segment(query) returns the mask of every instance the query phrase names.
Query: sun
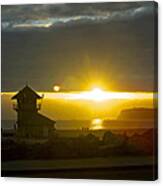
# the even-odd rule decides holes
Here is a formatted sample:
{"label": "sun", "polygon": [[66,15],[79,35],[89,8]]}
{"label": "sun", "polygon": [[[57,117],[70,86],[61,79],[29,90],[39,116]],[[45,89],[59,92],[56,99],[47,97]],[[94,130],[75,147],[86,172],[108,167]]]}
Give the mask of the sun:
{"label": "sun", "polygon": [[102,94],[104,91],[102,89],[98,88],[94,88],[91,92],[96,95]]}
{"label": "sun", "polygon": [[99,88],[95,88],[91,91],[90,91],[89,95],[90,93],[90,98],[96,101],[102,101],[106,99],[107,97],[106,92]]}
{"label": "sun", "polygon": [[74,97],[77,99],[92,100],[98,102],[103,101],[107,99],[108,99],[109,95],[108,92],[105,91],[101,89],[96,87],[89,91],[82,92]]}

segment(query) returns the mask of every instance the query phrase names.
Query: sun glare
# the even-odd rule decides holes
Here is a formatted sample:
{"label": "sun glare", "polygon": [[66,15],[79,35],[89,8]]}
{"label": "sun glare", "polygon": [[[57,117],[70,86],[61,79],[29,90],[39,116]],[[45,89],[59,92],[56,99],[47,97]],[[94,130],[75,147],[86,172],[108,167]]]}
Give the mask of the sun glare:
{"label": "sun glare", "polygon": [[92,91],[91,90],[89,94],[88,92],[88,97],[89,97],[94,100],[97,101],[101,101],[106,99],[106,94],[102,89],[98,88],[94,88]]}
{"label": "sun glare", "polygon": [[98,94],[100,93],[100,95],[103,91],[99,88],[94,88],[92,91],[93,93]]}
{"label": "sun glare", "polygon": [[145,93],[137,93],[123,92],[119,92],[105,91],[99,88],[95,88],[90,91],[85,92],[81,92],[76,98],[80,99],[96,101],[97,102],[99,102],[112,99],[131,99],[129,100],[136,99],[152,99],[153,94]]}
{"label": "sun glare", "polygon": [[107,91],[107,92],[99,88],[95,88],[90,91],[84,92],[83,92],[79,95],[80,97],[80,99],[91,100],[98,102],[103,101],[109,99],[111,99],[112,94],[111,96],[110,92]]}
{"label": "sun glare", "polygon": [[89,91],[71,92],[60,92],[60,86],[56,85],[53,88],[53,90],[57,93],[52,93],[48,92],[44,93],[46,98],[53,99],[58,99],[77,100],[87,100],[97,102],[102,102],[108,100],[125,100],[123,99],[130,100],[139,100],[152,99],[157,98],[157,94],[156,93],[148,92],[118,92],[106,91],[96,87]]}

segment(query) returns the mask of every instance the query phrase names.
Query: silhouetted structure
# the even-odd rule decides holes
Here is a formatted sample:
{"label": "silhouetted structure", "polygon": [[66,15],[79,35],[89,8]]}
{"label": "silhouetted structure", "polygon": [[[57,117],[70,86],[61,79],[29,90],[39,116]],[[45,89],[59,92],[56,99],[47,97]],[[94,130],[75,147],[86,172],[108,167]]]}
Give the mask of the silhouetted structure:
{"label": "silhouetted structure", "polygon": [[20,139],[29,140],[27,141],[45,140],[52,134],[55,128],[54,127],[55,121],[51,120],[48,118],[37,112],[41,109],[41,101],[43,97],[40,96],[33,90],[28,86],[25,86],[25,87],[12,97],[12,100],[16,102],[14,104],[13,102],[13,107],[17,112],[17,121],[15,129],[16,129],[16,137]]}

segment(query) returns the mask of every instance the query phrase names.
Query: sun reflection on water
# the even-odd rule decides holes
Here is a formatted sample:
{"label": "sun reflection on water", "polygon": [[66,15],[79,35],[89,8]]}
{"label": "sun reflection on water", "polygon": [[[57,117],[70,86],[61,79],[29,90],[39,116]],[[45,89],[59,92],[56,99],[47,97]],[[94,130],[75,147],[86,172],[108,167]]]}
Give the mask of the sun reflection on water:
{"label": "sun reflection on water", "polygon": [[92,120],[90,129],[92,130],[96,130],[103,129],[103,120],[99,118],[96,118]]}

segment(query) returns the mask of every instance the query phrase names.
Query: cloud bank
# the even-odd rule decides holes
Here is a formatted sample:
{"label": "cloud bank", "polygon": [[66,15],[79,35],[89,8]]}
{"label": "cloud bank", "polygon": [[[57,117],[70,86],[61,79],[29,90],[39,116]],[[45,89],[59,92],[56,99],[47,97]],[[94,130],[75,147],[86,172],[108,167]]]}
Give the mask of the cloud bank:
{"label": "cloud bank", "polygon": [[153,6],[154,6],[153,2],[139,2],[135,3],[97,3],[93,4],[91,3],[83,4],[65,4],[43,5],[15,5],[11,6],[11,5],[2,6],[2,23],[1,25],[2,31],[15,31],[19,30],[40,29],[48,29],[53,28],[70,25],[86,23],[86,24],[107,22],[116,21],[127,21],[132,19],[136,19],[143,16],[153,14]]}

